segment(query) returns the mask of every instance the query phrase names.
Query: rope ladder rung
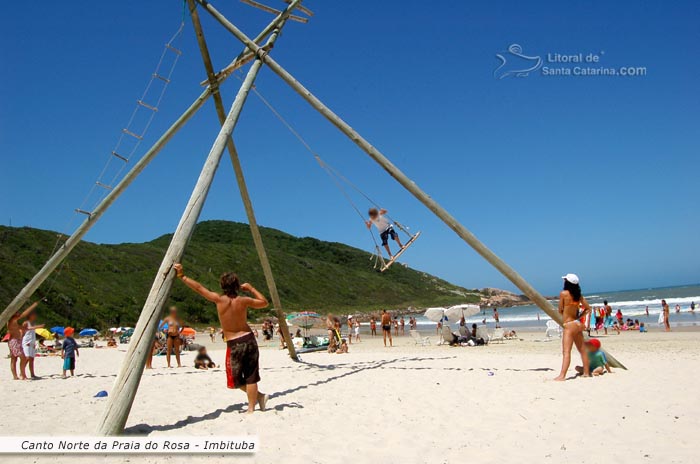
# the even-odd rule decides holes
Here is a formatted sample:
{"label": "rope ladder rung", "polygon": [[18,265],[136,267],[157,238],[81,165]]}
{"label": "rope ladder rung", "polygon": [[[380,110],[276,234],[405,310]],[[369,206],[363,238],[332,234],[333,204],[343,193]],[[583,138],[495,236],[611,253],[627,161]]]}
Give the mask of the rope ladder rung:
{"label": "rope ladder rung", "polygon": [[165,45],[165,47],[180,56],[182,55],[182,51],[174,47],[168,43],[168,44]]}
{"label": "rope ladder rung", "polygon": [[160,74],[155,73],[151,76],[154,78],[155,78],[159,79],[163,81],[167,84],[169,84],[171,80],[165,77],[160,75]]}
{"label": "rope ladder rung", "polygon": [[154,106],[150,105],[146,103],[141,100],[137,100],[137,104],[150,110],[156,112],[158,111],[158,108]]}
{"label": "rope ladder rung", "polygon": [[125,128],[121,130],[124,134],[129,135],[139,140],[142,140],[144,136],[136,134]]}
{"label": "rope ladder rung", "polygon": [[122,161],[127,162],[129,161],[128,158],[120,154],[115,151],[112,151],[111,154],[116,157],[122,160]]}

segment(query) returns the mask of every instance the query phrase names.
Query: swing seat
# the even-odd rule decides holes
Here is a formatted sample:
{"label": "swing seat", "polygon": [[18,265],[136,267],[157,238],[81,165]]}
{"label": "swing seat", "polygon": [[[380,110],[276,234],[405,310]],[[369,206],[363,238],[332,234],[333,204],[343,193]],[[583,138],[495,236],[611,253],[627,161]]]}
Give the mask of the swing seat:
{"label": "swing seat", "polygon": [[390,260],[385,262],[384,266],[380,270],[380,272],[384,272],[392,266],[392,265],[411,245],[420,236],[421,232],[419,231],[409,239],[409,240],[401,250],[393,256]]}

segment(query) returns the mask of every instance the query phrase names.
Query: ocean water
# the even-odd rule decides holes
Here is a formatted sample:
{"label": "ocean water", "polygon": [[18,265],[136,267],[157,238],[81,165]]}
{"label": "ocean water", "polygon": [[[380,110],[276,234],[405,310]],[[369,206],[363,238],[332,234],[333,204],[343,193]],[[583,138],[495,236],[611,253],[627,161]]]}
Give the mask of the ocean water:
{"label": "ocean water", "polygon": [[[658,318],[661,311],[661,300],[665,299],[670,307],[670,320],[671,326],[691,326],[700,325],[700,290],[700,284],[684,286],[608,292],[584,295],[591,306],[602,306],[605,299],[612,306],[614,314],[620,308],[625,319],[629,317],[643,322],[651,328],[658,327]],[[550,318],[540,309],[533,305],[508,308],[499,308],[499,317],[502,328],[545,328],[546,323]],[[466,319],[469,324],[476,323],[481,325],[485,317],[487,325],[491,327],[495,326],[492,309],[487,309],[480,314]],[[435,323],[420,316],[416,319],[421,330],[425,330],[429,327],[435,328]],[[690,312],[690,303],[695,302],[696,308],[695,312]],[[681,305],[681,311],[676,313],[676,305]],[[649,316],[645,316],[645,309],[648,305]],[[556,307],[557,301],[551,303]]]}

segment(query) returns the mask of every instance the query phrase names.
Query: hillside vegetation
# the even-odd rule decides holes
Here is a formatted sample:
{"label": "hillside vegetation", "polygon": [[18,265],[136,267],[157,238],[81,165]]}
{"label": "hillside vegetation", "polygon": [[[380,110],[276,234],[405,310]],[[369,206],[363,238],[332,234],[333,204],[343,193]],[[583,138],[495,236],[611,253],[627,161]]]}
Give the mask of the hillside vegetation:
{"label": "hillside vegetation", "polygon": [[[480,293],[459,287],[430,275],[397,264],[383,275],[373,269],[367,252],[338,243],[325,242],[312,238],[299,238],[275,229],[261,228],[285,311],[304,310],[339,313],[374,311],[383,308],[425,307],[479,301]],[[171,235],[166,235],[146,243],[129,243],[110,245],[83,242],[76,247],[61,269],[46,281],[36,294],[49,301],[41,306],[41,321],[51,324],[65,324],[102,329],[113,326],[134,324],[142,307]],[[239,273],[241,280],[250,282],[268,295],[264,278],[252,241],[248,225],[223,221],[206,221],[198,225],[183,260],[187,274],[213,289],[218,289],[218,277],[223,271],[233,270]],[[4,308],[47,259],[56,243],[56,232],[29,228],[0,227],[0,305]],[[217,321],[215,307],[176,282],[171,295],[171,302],[180,308],[186,321],[191,324],[205,324]],[[271,312],[263,311],[250,316],[257,319]]]}

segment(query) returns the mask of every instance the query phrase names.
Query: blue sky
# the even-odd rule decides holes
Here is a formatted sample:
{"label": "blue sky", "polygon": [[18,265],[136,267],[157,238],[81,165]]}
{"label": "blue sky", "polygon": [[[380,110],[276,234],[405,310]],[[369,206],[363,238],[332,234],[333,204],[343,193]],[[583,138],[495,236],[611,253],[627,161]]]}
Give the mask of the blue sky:
{"label": "blue sky", "polygon": [[[316,16],[306,25],[289,22],[273,53],[276,59],[541,291],[555,293],[565,272],[580,273],[585,291],[648,287],[700,282],[699,208],[698,195],[700,94],[697,90],[700,5],[696,2],[587,2],[381,2],[359,1],[346,4],[308,1]],[[160,56],[163,44],[176,29],[183,15],[180,1],[110,2],[11,2],[5,5],[0,25],[4,39],[0,48],[0,223],[70,232],[77,222],[71,218],[95,180]],[[250,98],[235,134],[261,224],[299,235],[337,241],[368,250],[373,247],[356,214],[308,153],[254,96]],[[300,131],[317,152],[402,221],[425,234],[405,256],[407,264],[469,287],[513,287],[271,72],[263,69],[257,87]],[[88,234],[87,240],[110,243],[146,241],[174,229],[219,127],[209,103],[176,137]],[[642,66],[646,76],[542,76],[538,70],[525,77],[494,78],[497,56],[517,42],[525,55],[546,57],[547,53],[600,55],[600,67]],[[184,51],[159,112],[145,140],[144,149],[202,92],[198,83],[205,77],[190,22],[178,46]],[[224,158],[201,219],[246,220],[228,160]],[[201,13],[216,67],[223,67],[242,47],[204,12]],[[271,16],[231,0],[213,3],[252,37]],[[221,91],[229,106],[240,81],[231,78]]]}

